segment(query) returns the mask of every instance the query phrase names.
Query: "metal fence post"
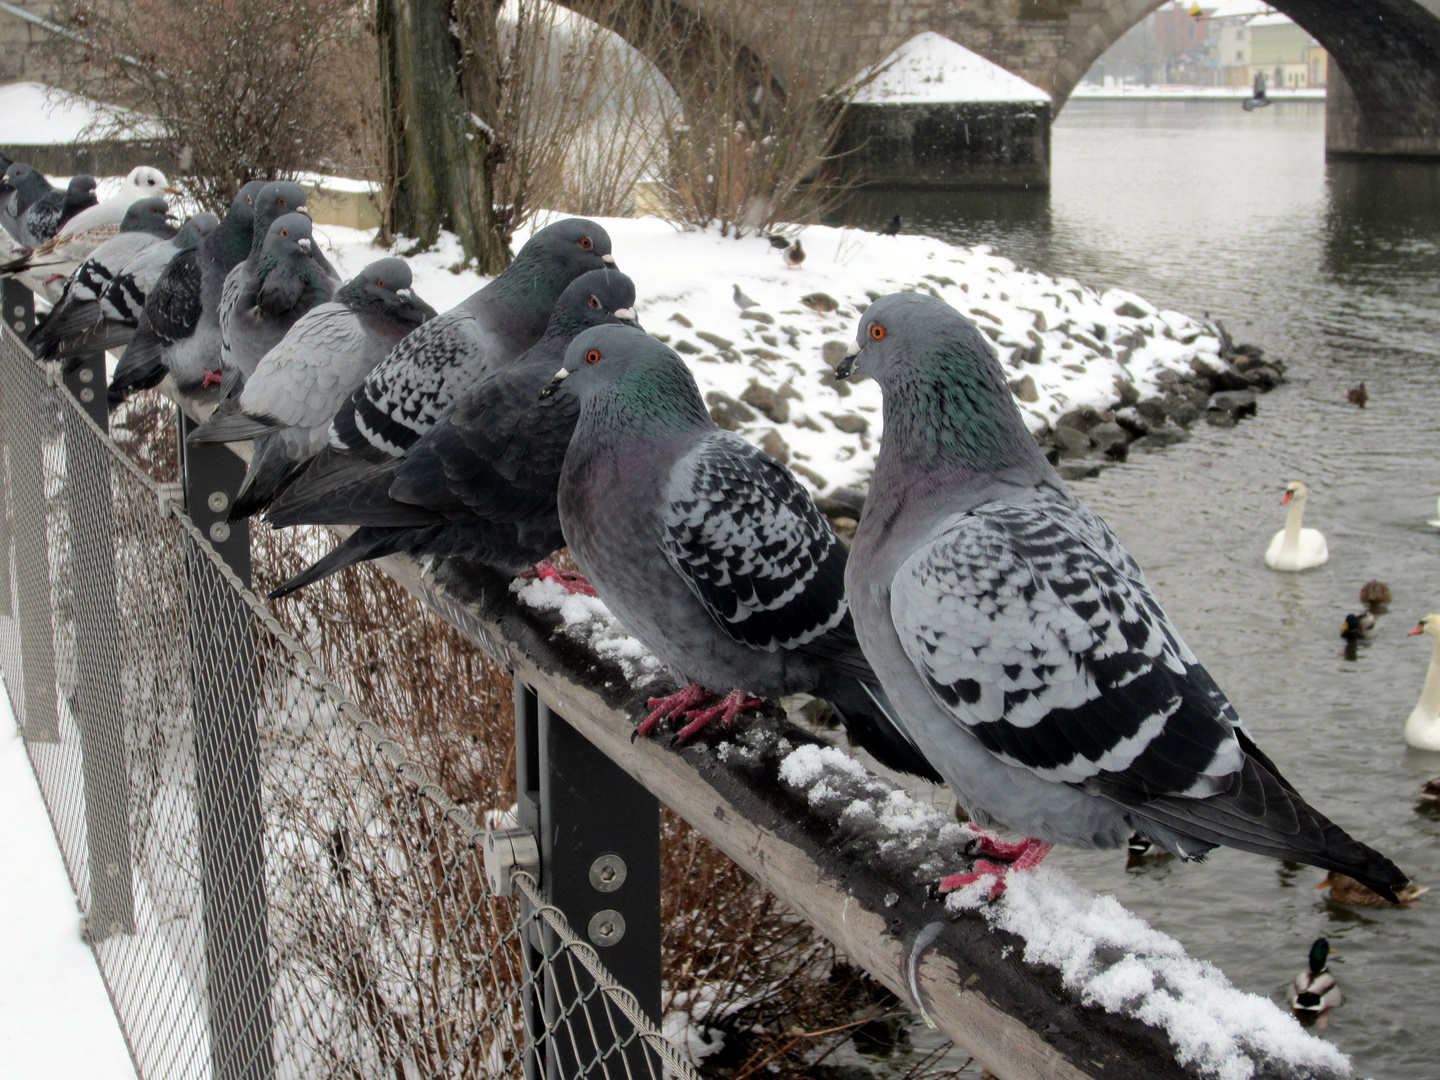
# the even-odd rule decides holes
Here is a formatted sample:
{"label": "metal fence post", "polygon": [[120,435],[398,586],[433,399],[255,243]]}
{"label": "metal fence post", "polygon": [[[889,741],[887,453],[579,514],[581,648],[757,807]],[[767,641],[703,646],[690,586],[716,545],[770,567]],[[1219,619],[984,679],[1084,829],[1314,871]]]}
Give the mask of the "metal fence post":
{"label": "metal fence post", "polygon": [[[122,695],[119,650],[122,646],[115,577],[115,526],[109,457],[72,408],[63,408],[67,494],[70,524],[72,590],[74,599],[76,678],[72,709],[80,735],[90,893],[86,924],[88,940],[94,943],[118,933],[134,933],[134,918],[129,817],[129,777],[122,731]],[[89,356],[65,379],[66,387],[103,431],[108,430],[104,353]]]}
{"label": "metal fence post", "polygon": [[[595,946],[603,963],[657,1026],[660,1021],[661,957],[659,803],[655,798],[517,680],[516,687],[518,822],[539,837],[542,891],[547,901],[562,911],[572,927]],[[617,1041],[583,1023],[567,1023],[581,1002],[595,993],[593,982],[575,966],[537,965],[533,956],[526,965],[526,1014],[543,1019],[543,1024],[527,1024],[528,1031],[547,1033],[527,1050],[526,1071],[528,1080],[576,1080],[580,1077],[599,1077],[619,1063],[599,1059],[618,1041],[624,1042],[634,1032],[616,1031]],[[555,944],[543,941],[529,943],[545,956],[555,956]],[[633,1043],[623,1053],[640,1055],[642,1049]],[[612,1023],[626,1025],[624,1018],[612,1013]]]}
{"label": "metal fence post", "polygon": [[[56,692],[53,621],[42,444],[48,434],[45,416],[53,417],[53,400],[47,387],[32,399],[19,388],[10,388],[6,403],[5,430],[10,469],[11,519],[14,525],[16,595],[21,639],[21,708],[25,739],[29,742],[59,742],[59,731]],[[7,279],[2,289],[5,324],[21,336],[33,326],[34,299],[28,288]]]}
{"label": "metal fence post", "polygon": [[[186,541],[187,621],[191,647],[192,706],[195,726],[198,812],[213,1080],[269,1080],[274,1074],[264,868],[264,825],[260,791],[258,731],[256,725],[255,643],[251,615],[241,599],[221,580],[200,549]],[[227,524],[226,513],[246,466],[224,446],[189,447],[185,438],[195,425],[181,416],[179,439],[187,514],[247,587],[251,576],[248,524]]]}

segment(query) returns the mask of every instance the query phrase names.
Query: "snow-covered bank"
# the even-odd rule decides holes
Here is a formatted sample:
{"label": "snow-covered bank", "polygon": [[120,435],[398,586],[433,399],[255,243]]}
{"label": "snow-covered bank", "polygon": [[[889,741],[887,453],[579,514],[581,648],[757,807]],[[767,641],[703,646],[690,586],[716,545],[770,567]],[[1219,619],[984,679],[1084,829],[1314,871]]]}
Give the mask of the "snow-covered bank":
{"label": "snow-covered bank", "polygon": [[[874,298],[897,290],[921,290],[939,297],[970,316],[993,341],[1030,428],[1049,442],[1057,422],[1083,413],[1082,434],[1106,422],[1121,442],[1146,433],[1189,398],[1174,391],[1181,381],[1195,382],[1196,370],[1231,382],[1193,389],[1203,403],[1210,389],[1237,389],[1250,384],[1219,358],[1221,344],[1211,329],[1191,315],[1159,309],[1140,296],[1118,289],[1099,291],[1076,281],[1025,270],[986,247],[967,248],[920,236],[884,237],[856,229],[809,226],[799,233],[808,255],[801,270],[789,270],[766,238],[726,239],[715,231],[681,232],[657,218],[604,219],[619,267],[636,281],[638,314],[645,328],[685,355],[717,420],[787,461],[818,494],[867,486],[881,425],[879,388],[872,380],[837,384],[831,371],[854,336],[859,315]],[[461,260],[458,245],[447,235],[437,249],[412,257],[417,292],[440,311],[451,307],[484,283],[477,274],[449,270]],[[373,233],[324,225],[318,229],[346,277],[385,253],[372,245]],[[1110,409],[1158,401],[1149,421],[1137,414],[1112,418]],[[1067,434],[1076,457],[1105,451],[1094,436],[1084,448]],[[758,305],[743,312],[732,297],[735,284]]]}
{"label": "snow-covered bank", "polygon": [[[1105,84],[1082,82],[1072,92],[1071,99],[1181,100],[1240,101],[1253,96],[1252,86],[1199,86],[1187,84],[1148,84],[1112,83]],[[1308,88],[1267,88],[1267,97],[1275,102],[1299,101],[1322,102],[1326,100],[1326,90],[1322,87]]]}

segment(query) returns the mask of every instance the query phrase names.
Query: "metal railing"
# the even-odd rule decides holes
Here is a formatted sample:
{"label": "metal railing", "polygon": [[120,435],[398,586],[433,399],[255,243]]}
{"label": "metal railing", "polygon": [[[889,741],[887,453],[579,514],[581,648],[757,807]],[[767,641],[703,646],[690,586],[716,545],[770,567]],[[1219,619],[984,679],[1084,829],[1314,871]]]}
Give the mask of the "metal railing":
{"label": "metal railing", "polygon": [[531,862],[500,859],[499,892],[485,874],[485,831],[327,680],[210,543],[233,538],[185,515],[172,485],[158,484],[121,453],[89,413],[104,413],[93,366],[68,390],[53,383],[13,333],[15,296],[7,289],[5,329],[0,337],[0,448],[5,497],[0,512],[0,664],[95,953],[142,1080],[310,1078],[585,1078],[695,1077],[690,1064],[652,1022],[659,1008],[624,989],[541,886]]}

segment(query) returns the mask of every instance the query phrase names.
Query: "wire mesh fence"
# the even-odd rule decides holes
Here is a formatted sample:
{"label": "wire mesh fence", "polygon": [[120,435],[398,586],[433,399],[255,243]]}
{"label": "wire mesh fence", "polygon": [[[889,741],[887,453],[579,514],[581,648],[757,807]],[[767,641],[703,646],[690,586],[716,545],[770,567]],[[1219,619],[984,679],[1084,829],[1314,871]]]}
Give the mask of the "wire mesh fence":
{"label": "wire mesh fence", "polygon": [[486,880],[480,851],[485,832],[339,692],[221,561],[166,491],[121,454],[65,392],[54,386],[7,327],[0,343],[0,443],[6,496],[0,509],[0,663],[95,952],[141,1078],[549,1078],[694,1077],[688,1062],[652,1025],[526,873],[515,876],[516,896],[497,896]]}

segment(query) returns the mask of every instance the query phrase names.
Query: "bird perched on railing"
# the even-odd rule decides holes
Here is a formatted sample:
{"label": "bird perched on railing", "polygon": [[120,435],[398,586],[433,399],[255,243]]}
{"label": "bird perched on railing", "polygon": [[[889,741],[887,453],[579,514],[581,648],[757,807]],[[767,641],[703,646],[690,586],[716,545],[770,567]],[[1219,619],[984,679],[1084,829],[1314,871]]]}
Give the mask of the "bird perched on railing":
{"label": "bird perched on railing", "polygon": [[[813,693],[830,701],[855,739],[885,765],[934,779],[937,774],[897,727],[855,639],[842,584],[847,550],[786,466],[712,421],[691,374],[675,352],[636,328],[604,326],[580,334],[566,351],[565,365],[544,392],[576,395],[579,416],[560,477],[557,508],[571,555],[615,616],[659,658],[692,682],[677,694],[655,699],[636,733],[647,736],[664,718],[683,722],[676,738],[685,739],[716,719],[726,722],[759,703],[751,694]],[[725,693],[719,703],[700,709],[717,691]]]}
{"label": "bird perched on railing", "polygon": [[253,439],[253,456],[228,515],[233,522],[264,509],[289,479],[323,448],[335,409],[406,334],[437,313],[411,291],[413,273],[403,260],[391,257],[374,262],[336,292],[334,298],[300,317],[277,345],[267,352],[238,395],[227,400],[188,437],[192,445]]}
{"label": "bird perched on railing", "polygon": [[108,229],[116,232],[128,209],[133,203],[142,199],[180,194],[178,190],[170,184],[163,172],[150,166],[137,166],[127,174],[116,191],[104,200],[93,204],[66,221],[57,235],[62,235]]}
{"label": "bird perched on railing", "polygon": [[112,406],[131,390],[151,388],[171,376],[178,392],[189,396],[216,394],[221,385],[219,305],[226,274],[245,257],[252,243],[254,203],[265,183],[253,180],[240,189],[221,223],[196,248],[178,253],[166,267],[147,298],[139,324],[111,379],[110,398]]}
{"label": "bird perched on railing", "polygon": [[505,271],[469,298],[408,334],[337,409],[330,431],[329,445],[309,467],[318,475],[339,466],[344,458],[374,461],[400,457],[441,419],[461,394],[492,371],[522,354],[541,338],[560,293],[580,273],[614,266],[609,235],[597,222],[572,217],[537,230]]}
{"label": "bird perched on railing", "polygon": [[101,294],[133,259],[154,245],[173,238],[178,233],[170,221],[168,203],[162,198],[157,197],[138,201],[130,206],[116,236],[98,246],[67,279],[62,292],[48,316],[30,334],[29,341],[37,359],[45,359],[57,352],[63,344],[93,326],[98,316],[98,302]]}
{"label": "bird perched on railing", "polygon": [[578,333],[594,325],[635,324],[633,281],[617,270],[596,270],[580,275],[562,292],[543,337],[520,358],[504,365],[460,396],[451,412],[402,457],[381,462],[349,461],[336,474],[312,476],[283,496],[268,517],[272,524],[345,524],[361,526],[340,547],[271,594],[280,597],[352,563],[401,551],[421,559],[460,556],[481,561],[510,576],[530,569],[584,592],[590,588],[541,561],[564,543],[556,505],[559,476],[579,410],[573,396],[544,401],[539,394],[562,364],[566,348]]}
{"label": "bird perched on railing", "polygon": [[[65,189],[54,189],[43,176],[27,165],[12,165],[10,171],[15,180],[7,178],[26,205],[17,217],[17,239],[31,249],[39,248],[56,235],[62,227],[83,210],[95,206],[98,200],[95,194],[97,183],[95,176],[82,174],[72,178]],[[7,273],[18,272],[17,268],[8,264],[0,270]]]}
{"label": "bird perched on railing", "polygon": [[1103,521],[1075,500],[1029,433],[986,337],[957,310],[924,294],[891,294],[869,307],[836,378],[868,373],[882,386],[885,434],[850,556],[847,584],[858,636],[906,731],[980,825],[1002,825],[1028,837],[1021,845],[980,839],[981,851],[1014,864],[985,863],[941,883],[949,891],[993,872],[1001,890],[1005,873],[1038,863],[1055,842],[1081,848],[1120,848],[1136,830],[1179,857],[1195,860],[1220,844],[1345,872],[1387,896],[1408,879],[1391,861],[1355,840],[1304,802],[1253,741],[1220,689],[1184,643],[1135,563]]}

